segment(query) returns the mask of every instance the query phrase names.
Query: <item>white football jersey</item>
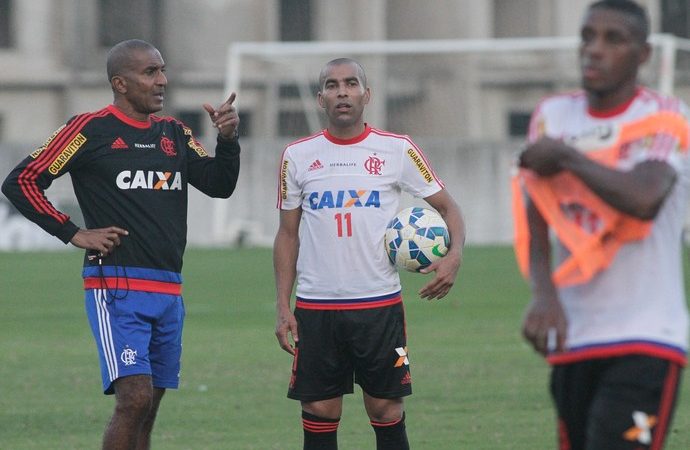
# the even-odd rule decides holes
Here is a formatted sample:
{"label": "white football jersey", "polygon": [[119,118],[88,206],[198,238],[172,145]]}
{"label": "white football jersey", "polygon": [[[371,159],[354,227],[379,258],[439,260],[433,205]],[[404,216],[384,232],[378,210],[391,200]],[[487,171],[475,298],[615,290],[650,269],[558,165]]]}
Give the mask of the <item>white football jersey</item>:
{"label": "white football jersey", "polygon": [[297,264],[297,300],[329,305],[337,304],[366,307],[375,304],[372,300],[388,298],[400,292],[400,283],[397,271],[389,261],[383,243],[386,226],[398,211],[401,192],[405,191],[416,197],[425,198],[441,190],[444,186],[436,176],[421,150],[406,136],[397,135],[367,126],[363,134],[351,140],[341,140],[334,137],[326,130],[288,145],[283,154],[279,170],[278,208],[288,210],[301,207],[300,246]]}
{"label": "white football jersey", "polygon": [[[643,160],[663,160],[677,171],[677,180],[654,221],[651,234],[642,240],[631,242],[621,247],[610,266],[588,282],[558,289],[568,321],[567,353],[549,357],[551,363],[569,362],[585,359],[639,353],[685,362],[688,336],[688,319],[682,269],[682,237],[690,186],[690,160],[686,149],[679,148],[678,140],[668,135],[658,136],[653,139],[641,139],[622,148],[617,170],[628,170]],[[679,112],[687,117],[687,106],[675,98],[663,96],[647,88],[640,88],[633,100],[615,110],[602,113],[589,110],[585,93],[581,91],[549,97],[540,103],[532,117],[529,140],[533,141],[543,134],[566,141],[583,152],[605,148],[611,144],[611,136],[615,136],[617,127],[660,111]],[[587,210],[580,205],[574,205],[582,219],[584,229],[597,221],[587,219]],[[565,248],[557,245],[556,260],[563,260]]]}

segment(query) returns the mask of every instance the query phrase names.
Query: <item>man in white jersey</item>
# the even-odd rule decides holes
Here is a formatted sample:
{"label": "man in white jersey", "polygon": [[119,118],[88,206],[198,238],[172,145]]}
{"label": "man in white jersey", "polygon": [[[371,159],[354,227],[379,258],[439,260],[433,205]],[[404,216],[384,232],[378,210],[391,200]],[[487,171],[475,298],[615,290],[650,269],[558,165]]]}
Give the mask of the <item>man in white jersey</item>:
{"label": "man in white jersey", "polygon": [[[435,272],[434,278],[420,290],[420,296],[430,300],[444,297],[452,287],[461,263],[465,234],[460,209],[434,173],[421,150],[407,137],[375,129],[364,122],[363,113],[371,95],[363,68],[354,60],[342,58],[328,62],[320,73],[318,100],[327,117],[327,129],[288,145],[283,154],[280,165],[278,203],[280,222],[274,245],[274,263],[277,293],[277,316],[276,333],[280,346],[294,357],[288,397],[301,401],[305,449],[337,449],[337,430],[342,410],[342,395],[353,392],[353,380],[362,387],[364,404],[376,435],[377,449],[409,449],[404,422],[403,397],[412,394],[400,281],[396,270],[388,261],[383,244],[386,225],[397,212],[402,190],[424,199],[441,214],[448,226],[451,240],[450,252],[423,272]],[[291,310],[290,301],[295,280],[297,284],[295,311]]]}
{"label": "man in white jersey", "polygon": [[[690,182],[687,109],[682,102],[637,85],[638,67],[648,60],[651,49],[647,42],[649,26],[646,12],[631,0],[603,0],[591,4],[584,15],[579,52],[582,90],[543,99],[532,116],[527,147],[520,156],[521,176],[529,241],[526,259],[533,293],[523,321],[523,337],[552,364],[551,391],[558,414],[560,447],[574,450],[661,449],[670,426],[682,368],[686,363],[688,319],[683,283],[681,239]],[[556,204],[550,204],[544,192],[555,193],[559,184],[563,188]],[[581,240],[588,242],[588,249],[571,239],[573,233],[581,233]],[[555,246],[550,244],[549,231],[555,235]]]}

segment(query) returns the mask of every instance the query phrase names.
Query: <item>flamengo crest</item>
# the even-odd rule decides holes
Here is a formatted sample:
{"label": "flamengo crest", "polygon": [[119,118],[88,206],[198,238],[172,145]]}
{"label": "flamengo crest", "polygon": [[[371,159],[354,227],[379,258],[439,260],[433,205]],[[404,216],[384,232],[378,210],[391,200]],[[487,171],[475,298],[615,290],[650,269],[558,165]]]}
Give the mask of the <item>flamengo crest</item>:
{"label": "flamengo crest", "polygon": [[385,160],[380,159],[374,154],[367,159],[364,164],[364,167],[370,175],[381,175],[382,168],[385,164]]}

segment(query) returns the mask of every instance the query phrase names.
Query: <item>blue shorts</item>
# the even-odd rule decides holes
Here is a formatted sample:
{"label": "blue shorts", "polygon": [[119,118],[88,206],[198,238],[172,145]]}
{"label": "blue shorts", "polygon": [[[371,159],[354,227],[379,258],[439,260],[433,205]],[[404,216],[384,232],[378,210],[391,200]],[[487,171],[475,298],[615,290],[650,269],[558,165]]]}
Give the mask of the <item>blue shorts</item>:
{"label": "blue shorts", "polygon": [[98,348],[104,394],[114,394],[113,383],[118,378],[133,375],[151,375],[153,386],[159,388],[178,388],[181,353],[181,338],[185,312],[182,296],[176,295],[129,290],[124,298],[113,292],[106,289],[85,289],[85,307],[90,325]]}

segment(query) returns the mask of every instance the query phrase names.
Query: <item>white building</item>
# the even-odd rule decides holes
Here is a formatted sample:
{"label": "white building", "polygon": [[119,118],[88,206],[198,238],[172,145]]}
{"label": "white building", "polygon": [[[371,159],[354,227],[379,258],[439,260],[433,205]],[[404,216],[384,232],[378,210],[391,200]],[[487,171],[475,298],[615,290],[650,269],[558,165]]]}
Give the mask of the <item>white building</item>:
{"label": "white building", "polygon": [[[114,43],[131,38],[147,39],[160,49],[167,64],[169,84],[164,114],[175,115],[192,127],[203,142],[212,143],[213,132],[200,105],[205,102],[221,103],[226,92],[229,44],[241,42],[318,41],[389,41],[428,40],[431,47],[438,41],[541,37],[576,37],[587,0],[187,0],[0,0],[0,170],[3,174],[72,115],[101,108],[113,100],[105,73],[105,54]],[[335,56],[355,56],[364,63],[374,95],[367,119],[379,127],[411,135],[424,149],[464,209],[469,222],[469,242],[508,241],[511,233],[507,178],[512,152],[524,133],[530,111],[542,95],[577,85],[578,74],[573,50],[554,52],[490,52],[396,55],[319,54],[306,62],[297,58],[283,70],[269,69],[261,59],[243,60],[238,96],[245,153],[240,184],[235,199],[219,207],[212,200],[193,200],[191,208],[217,208],[212,223],[191,223],[190,243],[231,242],[242,230],[258,243],[272,235],[275,225],[273,173],[283,145],[296,137],[309,133],[315,128],[309,107],[319,66]],[[653,32],[672,32],[686,38],[690,32],[690,6],[686,0],[641,0],[649,11]],[[55,195],[71,212],[69,187],[55,185]],[[651,67],[649,78],[655,84],[661,69]],[[685,78],[680,73],[676,78],[682,92]],[[305,97],[303,87],[311,89]]]}

